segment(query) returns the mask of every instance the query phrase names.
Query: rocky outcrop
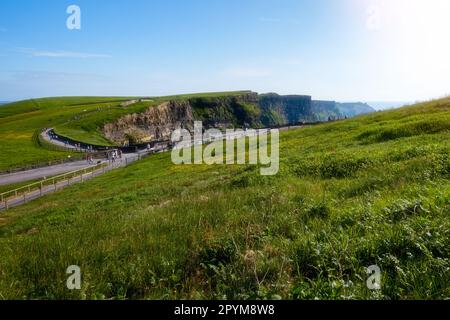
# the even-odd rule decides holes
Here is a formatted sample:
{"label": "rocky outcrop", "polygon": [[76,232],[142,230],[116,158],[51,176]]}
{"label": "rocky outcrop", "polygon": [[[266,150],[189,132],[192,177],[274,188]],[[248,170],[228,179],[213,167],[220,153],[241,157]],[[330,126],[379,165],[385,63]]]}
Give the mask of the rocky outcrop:
{"label": "rocky outcrop", "polygon": [[149,107],[145,112],[126,115],[112,123],[106,124],[102,129],[104,136],[119,145],[130,145],[141,144],[154,141],[169,140],[173,131],[179,128],[183,128],[192,131],[195,120],[203,122],[204,128],[212,127],[222,129],[240,127],[261,127],[260,117],[261,113],[258,104],[258,97],[256,93],[249,92],[249,93],[234,95],[196,97],[169,101],[155,107]]}
{"label": "rocky outcrop", "polygon": [[192,109],[188,101],[169,101],[155,107],[149,107],[145,112],[126,115],[114,122],[105,125],[102,130],[103,133],[106,138],[122,146],[144,143],[154,141],[170,139],[171,133],[178,128],[192,128],[194,119]]}

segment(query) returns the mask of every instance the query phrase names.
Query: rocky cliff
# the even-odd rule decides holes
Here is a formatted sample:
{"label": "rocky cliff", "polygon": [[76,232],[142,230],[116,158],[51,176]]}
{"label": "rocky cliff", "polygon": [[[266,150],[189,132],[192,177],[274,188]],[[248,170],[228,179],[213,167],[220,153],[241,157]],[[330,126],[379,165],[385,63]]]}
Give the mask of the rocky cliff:
{"label": "rocky cliff", "polygon": [[313,100],[312,103],[312,111],[314,116],[313,116],[315,121],[323,121],[334,120],[339,119],[344,117],[340,111],[337,107],[337,103],[335,101]]}
{"label": "rocky cliff", "polygon": [[376,110],[366,103],[357,102],[355,103],[337,103],[336,105],[339,110],[344,116],[349,117],[353,117],[358,115],[371,113],[376,111]]}
{"label": "rocky cliff", "polygon": [[165,140],[169,138],[173,130],[180,128],[192,129],[194,119],[191,106],[187,101],[168,101],[156,107],[150,107],[145,112],[126,115],[112,123],[106,124],[102,129],[104,136],[108,139],[122,146],[143,143],[158,140]]}
{"label": "rocky cliff", "polygon": [[324,121],[341,119],[348,118],[363,114],[371,113],[377,111],[366,103],[357,102],[343,103],[339,103],[334,101],[312,100],[312,111],[314,119],[318,121]]}
{"label": "rocky cliff", "polygon": [[204,128],[212,127],[221,129],[232,128],[255,128],[284,125],[313,120],[313,114],[311,106],[311,97],[298,95],[282,96],[275,94],[267,94],[261,95],[251,92],[240,93],[242,94],[218,96],[202,96],[187,98],[180,98],[165,102],[155,107],[150,107],[143,113],[129,114],[111,123],[105,125],[102,130],[105,137],[119,145],[129,145],[145,143],[153,141],[170,139],[171,134],[174,129],[181,128],[192,130],[194,120],[202,121]]}
{"label": "rocky cliff", "polygon": [[233,96],[203,97],[191,98],[188,101],[192,108],[195,120],[202,121],[205,127],[226,128],[241,127],[257,127],[261,126],[260,118],[261,114],[261,111],[258,105],[258,93],[249,92],[249,93]]}
{"label": "rocky cliff", "polygon": [[313,117],[311,106],[311,97],[303,95],[295,95],[281,96],[274,93],[266,94],[259,95],[258,103],[261,109],[261,121],[264,126],[273,126],[293,124],[303,121],[309,121]]}

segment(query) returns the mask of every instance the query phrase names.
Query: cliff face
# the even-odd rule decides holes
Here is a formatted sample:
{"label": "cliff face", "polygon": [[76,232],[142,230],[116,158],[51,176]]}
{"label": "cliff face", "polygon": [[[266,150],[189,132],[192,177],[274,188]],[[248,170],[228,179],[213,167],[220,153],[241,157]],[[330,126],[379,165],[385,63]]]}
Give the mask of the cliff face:
{"label": "cliff face", "polygon": [[306,121],[310,120],[312,116],[311,101],[311,96],[296,95],[282,96],[272,93],[259,96],[259,105],[261,109],[261,121],[264,126],[271,126],[295,124],[301,121]]}
{"label": "cliff face", "polygon": [[151,107],[142,113],[137,113],[126,115],[114,122],[105,125],[102,130],[105,137],[119,145],[130,145],[148,142],[158,140],[165,140],[169,139],[173,130],[180,128],[192,129],[194,118],[192,113],[192,109],[188,102],[182,101],[168,101],[156,107]]}
{"label": "cliff face", "polygon": [[312,111],[314,115],[314,120],[317,121],[323,121],[334,120],[342,118],[344,118],[340,111],[337,107],[337,103],[334,101],[312,100]]}
{"label": "cliff face", "polygon": [[342,114],[347,117],[353,117],[358,115],[371,113],[376,111],[376,110],[366,103],[357,102],[355,103],[337,103],[337,107]]}
{"label": "cliff face", "polygon": [[192,131],[194,120],[202,121],[204,128],[212,127],[221,129],[232,128],[242,128],[246,127],[255,128],[293,124],[303,121],[312,120],[311,96],[282,96],[275,94],[258,95],[257,93],[249,92],[235,95],[210,97],[210,96],[181,99],[166,102],[156,107],[149,107],[145,112],[126,115],[112,123],[106,124],[102,129],[104,136],[119,145],[129,145],[145,143],[160,140],[169,140],[174,129],[183,128]]}
{"label": "cliff face", "polygon": [[225,128],[240,127],[258,127],[261,125],[260,121],[261,111],[257,104],[258,104],[258,96],[255,92],[246,94],[234,96],[214,97],[201,97],[189,99],[188,101],[192,108],[195,120],[202,121],[205,127]]}
{"label": "cliff face", "polygon": [[357,103],[339,103],[334,101],[330,101],[312,100],[312,110],[314,117],[317,121],[323,121],[340,119],[352,117],[362,114],[370,113],[375,111],[372,107],[365,103],[355,102]]}

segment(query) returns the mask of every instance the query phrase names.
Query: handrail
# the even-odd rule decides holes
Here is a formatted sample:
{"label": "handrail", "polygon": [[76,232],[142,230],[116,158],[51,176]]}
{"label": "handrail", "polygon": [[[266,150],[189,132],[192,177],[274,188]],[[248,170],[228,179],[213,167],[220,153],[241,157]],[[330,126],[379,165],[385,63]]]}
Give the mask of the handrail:
{"label": "handrail", "polygon": [[7,195],[12,194],[16,196],[19,195],[22,190],[26,191],[31,192],[31,188],[38,185],[39,187],[38,189],[42,188],[46,182],[51,181],[53,185],[58,180],[65,180],[66,177],[71,176],[75,176],[79,173],[85,174],[89,172],[97,170],[105,166],[105,162],[94,166],[69,172],[56,176],[44,179],[43,180],[26,185],[19,188],[0,193],[0,201],[3,202]]}

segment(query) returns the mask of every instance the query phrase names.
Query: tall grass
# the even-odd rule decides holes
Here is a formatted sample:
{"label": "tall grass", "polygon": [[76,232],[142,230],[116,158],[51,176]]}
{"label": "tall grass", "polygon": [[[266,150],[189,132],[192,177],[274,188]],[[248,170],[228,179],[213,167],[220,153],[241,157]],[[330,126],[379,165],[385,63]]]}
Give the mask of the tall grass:
{"label": "tall grass", "polygon": [[[82,185],[74,185],[59,192],[0,215],[0,298],[67,299],[279,299],[450,299],[450,134],[447,125],[434,127],[437,118],[443,123],[450,123],[450,103],[448,99],[335,123],[281,133],[280,174],[263,178],[256,166],[172,166],[169,154],[159,154],[122,170],[108,173]],[[66,288],[67,266],[80,265],[82,272],[82,290],[70,291]],[[378,264],[382,273],[381,291],[370,291],[366,285],[366,267]],[[402,132],[381,140],[379,132]],[[407,134],[403,134],[407,123],[422,123],[408,127]]]}

